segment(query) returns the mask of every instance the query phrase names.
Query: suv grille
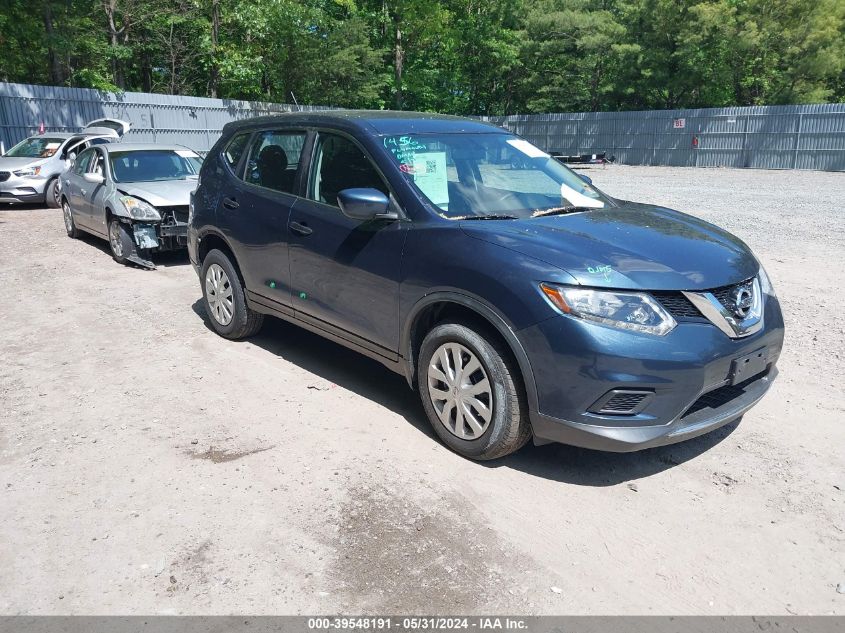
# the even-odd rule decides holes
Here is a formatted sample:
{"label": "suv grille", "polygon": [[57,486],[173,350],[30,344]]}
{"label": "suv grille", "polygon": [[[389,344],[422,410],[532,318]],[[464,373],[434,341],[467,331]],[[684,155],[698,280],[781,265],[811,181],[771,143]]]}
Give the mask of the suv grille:
{"label": "suv grille", "polygon": [[652,296],[675,318],[702,318],[702,315],[696,307],[680,292],[651,292]]}
{"label": "suv grille", "polygon": [[740,283],[715,289],[710,291],[725,308],[731,312],[735,310],[736,306],[733,297],[736,290],[743,287],[747,288],[753,295],[753,278]]}
{"label": "suv grille", "polygon": [[763,373],[756,375],[743,382],[736,385],[725,385],[702,395],[695,401],[683,415],[681,419],[707,408],[716,409],[743,395],[747,387],[753,383],[767,376],[768,370]]}
{"label": "suv grille", "polygon": [[3,182],[9,179],[11,175],[10,172],[7,172],[4,171],[0,172],[0,182]]}

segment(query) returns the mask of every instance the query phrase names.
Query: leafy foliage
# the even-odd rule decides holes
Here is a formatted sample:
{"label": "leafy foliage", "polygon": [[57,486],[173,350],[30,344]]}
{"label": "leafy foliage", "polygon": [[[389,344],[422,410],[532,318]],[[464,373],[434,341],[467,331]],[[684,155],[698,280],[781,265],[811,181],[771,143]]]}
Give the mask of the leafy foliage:
{"label": "leafy foliage", "polygon": [[112,91],[129,90],[354,107],[418,109],[467,114],[665,108],[837,101],[845,98],[845,0],[247,0],[0,0],[0,80],[86,87]]}

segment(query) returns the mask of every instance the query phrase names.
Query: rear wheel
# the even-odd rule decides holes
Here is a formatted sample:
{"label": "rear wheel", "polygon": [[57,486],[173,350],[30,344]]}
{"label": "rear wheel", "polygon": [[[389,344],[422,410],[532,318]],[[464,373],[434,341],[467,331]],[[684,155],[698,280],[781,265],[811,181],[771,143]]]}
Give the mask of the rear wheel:
{"label": "rear wheel", "polygon": [[62,200],[63,217],[65,226],[68,237],[75,239],[79,237],[79,231],[75,225],[71,209],[67,200]]}
{"label": "rear wheel", "polygon": [[120,221],[116,218],[111,218],[108,226],[109,244],[113,258],[119,263],[124,264],[128,262],[128,257],[133,251],[134,247],[128,226]]}
{"label": "rear wheel", "polygon": [[210,318],[212,326],[217,333],[226,338],[233,339],[242,339],[253,335],[259,331],[263,323],[263,314],[253,311],[246,303],[244,290],[234,265],[226,254],[219,250],[215,249],[209,252],[203,261],[201,280],[206,311]]}
{"label": "rear wheel", "polygon": [[506,348],[498,339],[479,329],[460,323],[444,323],[432,328],[421,345],[417,369],[418,386],[423,405],[431,424],[442,441],[454,451],[468,458],[479,460],[490,460],[510,454],[525,445],[530,437],[530,427],[524,393],[519,373]]}
{"label": "rear wheel", "polygon": [[45,203],[50,208],[60,208],[61,206],[60,193],[58,187],[58,178],[53,178],[47,185],[45,189]]}

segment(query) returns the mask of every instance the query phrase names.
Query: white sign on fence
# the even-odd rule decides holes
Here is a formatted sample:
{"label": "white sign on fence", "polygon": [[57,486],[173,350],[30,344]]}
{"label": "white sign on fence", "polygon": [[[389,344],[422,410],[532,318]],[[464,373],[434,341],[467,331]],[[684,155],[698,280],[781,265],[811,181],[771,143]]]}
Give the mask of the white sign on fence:
{"label": "white sign on fence", "polygon": [[681,129],[685,128],[685,118],[675,118],[677,119],[673,119],[673,127],[676,129]]}

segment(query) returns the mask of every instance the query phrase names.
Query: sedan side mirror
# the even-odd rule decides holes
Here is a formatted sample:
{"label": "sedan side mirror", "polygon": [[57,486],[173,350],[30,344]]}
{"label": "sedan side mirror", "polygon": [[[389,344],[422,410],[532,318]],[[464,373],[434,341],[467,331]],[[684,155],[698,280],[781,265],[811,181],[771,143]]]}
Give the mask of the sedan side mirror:
{"label": "sedan side mirror", "polygon": [[349,218],[363,221],[375,219],[399,219],[395,213],[387,213],[390,203],[388,197],[382,192],[372,188],[351,188],[340,191],[337,196],[338,204],[343,214]]}
{"label": "sedan side mirror", "polygon": [[101,184],[104,182],[104,178],[102,174],[89,173],[85,173],[83,176],[84,180],[90,183],[95,184]]}

